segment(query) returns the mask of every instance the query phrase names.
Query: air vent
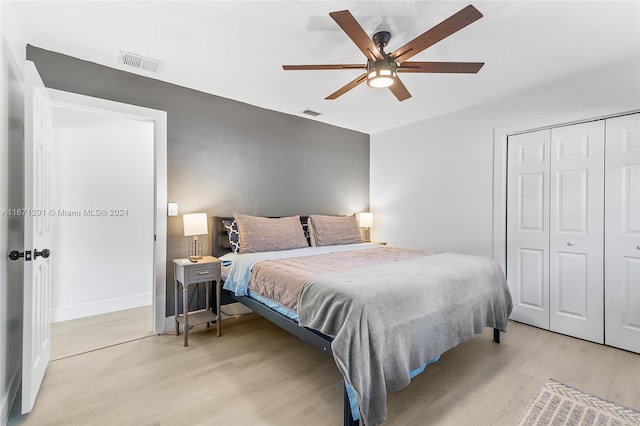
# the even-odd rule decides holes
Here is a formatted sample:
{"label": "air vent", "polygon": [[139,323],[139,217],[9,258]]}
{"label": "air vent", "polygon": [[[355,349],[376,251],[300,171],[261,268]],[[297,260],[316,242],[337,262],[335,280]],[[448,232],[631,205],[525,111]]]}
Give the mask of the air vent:
{"label": "air vent", "polygon": [[314,111],[310,110],[306,109],[308,110],[303,111],[303,113],[311,116],[316,117],[320,115],[321,115],[321,113]]}
{"label": "air vent", "polygon": [[121,51],[120,54],[120,63],[125,65],[155,73],[160,73],[164,67],[164,63],[160,61],[129,52]]}

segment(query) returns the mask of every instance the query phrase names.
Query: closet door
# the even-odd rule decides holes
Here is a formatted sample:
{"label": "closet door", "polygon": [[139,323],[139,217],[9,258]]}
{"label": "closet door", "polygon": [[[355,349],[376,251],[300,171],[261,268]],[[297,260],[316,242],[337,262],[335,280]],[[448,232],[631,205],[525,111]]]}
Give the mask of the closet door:
{"label": "closet door", "polygon": [[609,345],[640,353],[640,113],[606,120],[606,147],[605,260],[605,342]]}
{"label": "closet door", "polygon": [[554,128],[551,133],[550,218],[550,330],[600,343],[604,343],[603,268],[604,207],[604,121],[597,121],[576,125]]}
{"label": "closet door", "polygon": [[514,304],[511,319],[547,329],[549,328],[549,207],[549,165],[550,131],[545,130],[508,137],[507,211],[507,277]]}

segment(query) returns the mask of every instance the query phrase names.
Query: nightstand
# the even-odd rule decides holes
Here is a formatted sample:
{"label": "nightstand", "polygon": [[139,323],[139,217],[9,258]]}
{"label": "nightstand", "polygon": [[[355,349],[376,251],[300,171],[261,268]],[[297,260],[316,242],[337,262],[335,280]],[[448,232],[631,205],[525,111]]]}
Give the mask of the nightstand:
{"label": "nightstand", "polygon": [[[221,336],[221,320],[220,305],[221,283],[221,262],[218,258],[210,256],[204,256],[203,258],[194,263],[187,259],[174,259],[175,295],[175,313],[176,335],[179,335],[180,330],[179,325],[183,323],[184,342],[184,346],[188,346],[188,336],[189,328],[196,325],[206,323],[216,322],[217,326],[217,336]],[[190,286],[200,283],[207,283],[206,290],[206,309],[189,312],[188,307],[189,302],[188,291]],[[216,313],[211,312],[209,304],[210,302],[210,289],[213,281],[216,281]],[[179,315],[178,305],[179,283],[182,285],[183,293],[183,314]]]}

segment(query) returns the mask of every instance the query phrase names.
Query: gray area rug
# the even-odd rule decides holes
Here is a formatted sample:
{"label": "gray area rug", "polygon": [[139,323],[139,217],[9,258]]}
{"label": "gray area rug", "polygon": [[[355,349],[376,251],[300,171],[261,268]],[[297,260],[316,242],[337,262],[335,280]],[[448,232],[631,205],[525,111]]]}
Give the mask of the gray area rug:
{"label": "gray area rug", "polygon": [[587,394],[551,379],[549,379],[543,386],[529,406],[517,424],[517,426],[549,425],[560,426],[587,426],[591,425],[604,426],[614,425],[627,426],[640,426],[640,412],[631,409]]}

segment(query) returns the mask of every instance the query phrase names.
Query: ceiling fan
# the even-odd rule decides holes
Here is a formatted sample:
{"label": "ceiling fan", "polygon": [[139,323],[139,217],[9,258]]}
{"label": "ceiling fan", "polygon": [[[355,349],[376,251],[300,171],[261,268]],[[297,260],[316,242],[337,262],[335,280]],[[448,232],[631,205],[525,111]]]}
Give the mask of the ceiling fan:
{"label": "ceiling fan", "polygon": [[326,97],[327,100],[333,100],[366,81],[369,86],[381,88],[388,87],[399,101],[404,101],[412,96],[399,78],[397,73],[477,73],[485,63],[479,62],[407,62],[410,58],[479,19],[483,16],[474,6],[469,5],[390,54],[384,51],[392,35],[387,31],[380,31],[375,33],[371,39],[348,10],[332,12],[330,15],[362,52],[367,60],[367,64],[305,65],[283,65],[283,70],[324,70],[363,69],[365,72],[335,92]]}

